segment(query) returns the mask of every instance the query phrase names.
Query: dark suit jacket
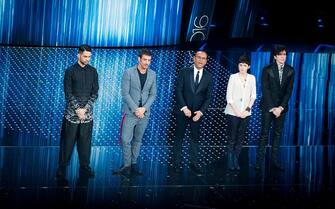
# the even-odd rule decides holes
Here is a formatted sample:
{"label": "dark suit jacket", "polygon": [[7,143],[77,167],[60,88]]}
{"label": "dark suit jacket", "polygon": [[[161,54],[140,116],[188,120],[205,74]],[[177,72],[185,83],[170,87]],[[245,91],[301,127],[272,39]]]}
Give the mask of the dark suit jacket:
{"label": "dark suit jacket", "polygon": [[176,91],[176,101],[177,113],[182,107],[186,106],[193,112],[200,110],[204,115],[210,103],[211,92],[212,86],[212,74],[204,69],[204,71],[198,87],[199,88],[195,89],[194,82],[193,66],[186,68],[182,68],[177,78]]}
{"label": "dark suit jacket", "polygon": [[288,102],[290,98],[292,92],[294,79],[294,69],[290,66],[285,64],[284,66],[282,78],[282,82],[280,85],[279,76],[278,64],[274,63],[267,66],[263,69],[262,76],[262,90],[261,107],[263,111],[268,111],[274,107],[282,106],[285,113],[288,109]]}

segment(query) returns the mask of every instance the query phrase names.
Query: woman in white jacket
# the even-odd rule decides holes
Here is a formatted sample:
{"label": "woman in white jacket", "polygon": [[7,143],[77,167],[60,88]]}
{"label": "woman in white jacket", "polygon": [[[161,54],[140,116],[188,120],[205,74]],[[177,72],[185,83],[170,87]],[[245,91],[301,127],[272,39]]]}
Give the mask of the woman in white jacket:
{"label": "woman in white jacket", "polygon": [[250,61],[248,57],[244,55],[239,57],[239,61],[238,66],[239,72],[231,75],[228,82],[227,93],[226,92],[227,105],[225,109],[225,114],[227,114],[228,124],[228,160],[227,165],[229,170],[240,170],[240,167],[238,163],[239,155],[242,147],[242,143],[245,138],[246,131],[250,117],[252,107],[256,98],[256,80],[254,76],[248,73],[248,71],[250,68]]}

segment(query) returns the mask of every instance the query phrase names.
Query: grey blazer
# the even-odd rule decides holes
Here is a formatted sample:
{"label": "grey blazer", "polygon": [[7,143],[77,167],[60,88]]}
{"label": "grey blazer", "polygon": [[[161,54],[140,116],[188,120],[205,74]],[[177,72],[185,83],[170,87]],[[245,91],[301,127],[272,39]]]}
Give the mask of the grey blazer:
{"label": "grey blazer", "polygon": [[156,97],[157,90],[156,85],[156,73],[152,70],[148,68],[147,74],[147,78],[142,91],[139,76],[137,70],[137,65],[126,70],[123,74],[121,88],[121,93],[123,101],[122,107],[122,111],[128,114],[134,114],[139,105],[142,98],[142,105],[146,110],[146,115],[149,116],[150,112],[150,108],[154,101]]}

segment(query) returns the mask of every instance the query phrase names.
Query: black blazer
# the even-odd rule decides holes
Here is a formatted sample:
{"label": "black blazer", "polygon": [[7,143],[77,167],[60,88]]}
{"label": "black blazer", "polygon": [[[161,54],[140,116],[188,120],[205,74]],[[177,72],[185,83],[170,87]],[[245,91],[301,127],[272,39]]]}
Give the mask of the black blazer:
{"label": "black blazer", "polygon": [[268,111],[274,107],[283,106],[285,113],[288,109],[288,102],[290,98],[292,92],[294,79],[294,69],[290,66],[285,64],[284,66],[282,78],[282,82],[280,85],[279,76],[278,64],[274,63],[267,66],[263,69],[262,76],[262,90],[261,107],[263,111]]}
{"label": "black blazer", "polygon": [[212,81],[212,74],[204,69],[203,74],[197,89],[195,89],[194,82],[194,76],[193,72],[194,70],[193,66],[191,67],[181,69],[180,73],[178,74],[176,86],[176,102],[177,112],[179,112],[182,107],[186,106],[193,112],[200,110],[204,114],[209,106],[211,97]]}

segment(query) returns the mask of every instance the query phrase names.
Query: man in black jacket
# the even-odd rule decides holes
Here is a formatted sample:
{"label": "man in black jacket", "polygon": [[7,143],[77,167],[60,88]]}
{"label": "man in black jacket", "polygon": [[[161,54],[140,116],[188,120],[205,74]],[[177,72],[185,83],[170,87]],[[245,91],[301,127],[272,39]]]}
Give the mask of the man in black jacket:
{"label": "man in black jacket", "polygon": [[194,65],[190,67],[184,68],[180,71],[177,78],[176,91],[176,117],[177,121],[176,128],[175,137],[172,150],[173,154],[172,158],[173,160],[173,167],[176,172],[180,172],[180,170],[182,159],[181,152],[182,154],[182,143],[185,132],[188,123],[190,126],[190,134],[191,132],[190,141],[190,168],[196,175],[201,176],[203,173],[197,163],[197,153],[200,130],[199,130],[203,115],[205,114],[210,102],[212,83],[212,74],[203,69],[207,62],[207,53],[203,51],[197,51],[193,57]]}
{"label": "man in black jacket", "polygon": [[66,168],[70,161],[75,143],[77,146],[80,168],[80,172],[86,174],[90,177],[94,177],[95,173],[91,170],[90,166],[91,144],[93,124],[93,106],[98,96],[98,77],[97,70],[89,64],[91,56],[91,47],[87,45],[81,45],[78,50],[77,62],[65,70],[64,83],[64,90],[66,102],[61,133],[59,157],[59,165],[56,174],[58,178],[63,178],[66,172]]}
{"label": "man in black jacket", "polygon": [[282,45],[275,45],[273,52],[275,62],[265,67],[262,73],[262,96],[261,100],[262,122],[261,136],[257,152],[256,163],[255,169],[257,170],[261,169],[261,165],[263,161],[265,153],[265,148],[268,139],[270,126],[272,122],[274,131],[271,158],[271,162],[274,167],[279,170],[284,171],[284,168],[279,164],[278,157],[279,146],[286,113],[288,109],[288,102],[291,96],[294,79],[294,72],[293,68],[285,63],[287,55],[286,47]]}

